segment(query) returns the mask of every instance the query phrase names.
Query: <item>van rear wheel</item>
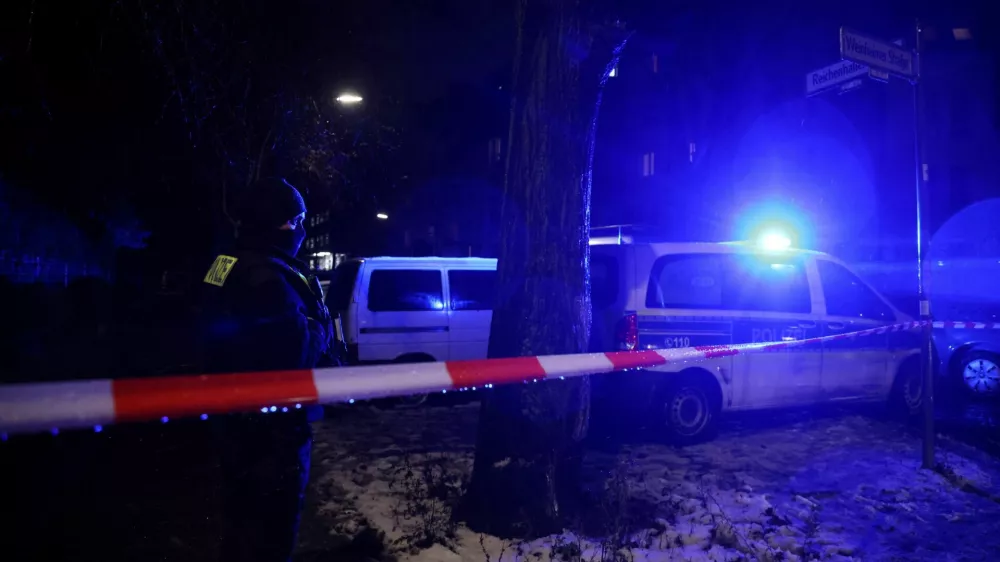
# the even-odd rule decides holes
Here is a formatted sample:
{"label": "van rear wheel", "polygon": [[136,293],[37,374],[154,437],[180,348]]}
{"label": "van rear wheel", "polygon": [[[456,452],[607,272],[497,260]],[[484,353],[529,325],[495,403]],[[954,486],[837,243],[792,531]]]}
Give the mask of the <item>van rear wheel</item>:
{"label": "van rear wheel", "polygon": [[[371,405],[372,409],[376,411],[382,411],[392,409],[411,409],[420,407],[427,403],[429,396],[428,394],[417,394],[415,395],[404,396],[375,400]],[[414,363],[435,362],[434,358],[424,354],[406,354],[395,359],[393,363],[397,364]]]}
{"label": "van rear wheel", "polygon": [[682,376],[676,381],[672,381],[664,395],[661,414],[662,426],[665,430],[667,440],[675,444],[684,445],[699,443],[712,439],[717,434],[719,412],[718,401],[705,381],[701,377],[691,376]]}

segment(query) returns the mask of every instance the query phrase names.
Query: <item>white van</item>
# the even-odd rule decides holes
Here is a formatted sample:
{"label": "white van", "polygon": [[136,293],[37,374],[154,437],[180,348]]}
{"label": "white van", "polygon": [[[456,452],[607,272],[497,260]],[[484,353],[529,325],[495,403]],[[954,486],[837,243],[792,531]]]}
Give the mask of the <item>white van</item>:
{"label": "white van", "polygon": [[351,361],[359,363],[412,362],[486,358],[495,287],[497,259],[479,258],[399,257],[373,257],[346,261],[336,269],[327,292],[327,304],[333,314],[340,314]]}

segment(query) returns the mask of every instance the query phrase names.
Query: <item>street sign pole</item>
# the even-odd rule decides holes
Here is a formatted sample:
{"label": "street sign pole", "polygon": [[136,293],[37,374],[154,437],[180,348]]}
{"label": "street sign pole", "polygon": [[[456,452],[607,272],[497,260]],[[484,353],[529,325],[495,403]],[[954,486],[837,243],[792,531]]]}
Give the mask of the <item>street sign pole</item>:
{"label": "street sign pole", "polygon": [[913,114],[915,162],[917,268],[918,294],[920,319],[925,323],[921,333],[921,364],[920,368],[923,400],[922,405],[924,419],[922,453],[922,468],[933,469],[935,464],[934,381],[934,370],[932,332],[930,304],[926,292],[926,282],[924,266],[928,249],[927,222],[924,213],[927,191],[928,174],[923,133],[923,103],[922,88],[919,72],[920,55],[922,48],[921,26],[918,20],[915,26],[915,50],[914,54],[915,76],[912,81],[913,95]]}
{"label": "street sign pole", "polygon": [[890,74],[908,80],[913,88],[913,109],[914,147],[916,175],[916,209],[917,283],[920,319],[925,322],[921,333],[920,380],[924,423],[922,455],[922,468],[931,469],[935,466],[934,395],[934,374],[931,314],[926,292],[924,264],[926,260],[927,240],[926,220],[924,213],[929,181],[924,144],[923,117],[924,112],[919,60],[921,51],[921,27],[918,20],[915,26],[915,50],[903,49],[899,42],[889,43],[842,27],[840,34],[840,48],[842,59],[869,66],[869,77],[886,81]]}

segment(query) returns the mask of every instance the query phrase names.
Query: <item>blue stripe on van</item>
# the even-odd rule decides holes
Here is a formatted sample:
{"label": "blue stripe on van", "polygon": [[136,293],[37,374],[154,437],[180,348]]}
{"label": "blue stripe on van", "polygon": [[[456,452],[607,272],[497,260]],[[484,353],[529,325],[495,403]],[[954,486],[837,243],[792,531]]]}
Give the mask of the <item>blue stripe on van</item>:
{"label": "blue stripe on van", "polygon": [[449,326],[430,326],[428,327],[375,327],[361,328],[359,333],[366,334],[387,334],[410,333],[449,332]]}

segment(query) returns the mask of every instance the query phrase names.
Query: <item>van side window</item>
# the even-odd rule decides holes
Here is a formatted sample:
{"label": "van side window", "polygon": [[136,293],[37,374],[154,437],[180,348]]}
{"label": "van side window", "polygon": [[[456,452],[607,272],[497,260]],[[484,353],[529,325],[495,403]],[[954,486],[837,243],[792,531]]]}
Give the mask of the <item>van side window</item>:
{"label": "van side window", "polygon": [[373,271],[370,276],[368,298],[368,309],[375,312],[386,311],[435,311],[444,309],[441,271],[437,270],[395,270],[385,269]]}
{"label": "van side window", "polygon": [[650,308],[717,309],[761,312],[809,313],[811,309],[810,289],[803,265],[799,259],[787,259],[763,258],[753,254],[679,254],[663,256],[654,263],[647,291],[646,305]]}
{"label": "van side window", "polygon": [[492,310],[496,284],[496,270],[451,270],[448,272],[451,303],[452,310]]}
{"label": "van side window", "polygon": [[883,302],[874,291],[867,286],[853,273],[837,263],[823,259],[818,259],[817,265],[825,298],[828,315],[884,321],[891,321],[895,319],[894,314],[890,307]]}

